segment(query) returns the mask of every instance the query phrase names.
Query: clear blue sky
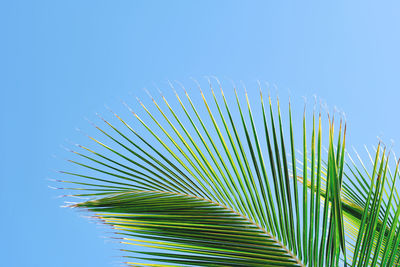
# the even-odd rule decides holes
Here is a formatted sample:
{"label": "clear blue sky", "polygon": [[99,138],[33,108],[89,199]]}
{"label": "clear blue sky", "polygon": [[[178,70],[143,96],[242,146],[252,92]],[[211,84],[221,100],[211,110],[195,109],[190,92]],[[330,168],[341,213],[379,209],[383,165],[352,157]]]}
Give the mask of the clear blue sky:
{"label": "clear blue sky", "polygon": [[[279,94],[287,95],[289,89],[295,102],[302,102],[301,96],[311,97],[315,93],[331,106],[335,105],[346,112],[349,129],[349,145],[362,149],[362,144],[375,145],[379,134],[387,141],[392,139],[400,143],[399,105],[400,91],[400,4],[396,1],[262,1],[145,1],[126,0],[112,1],[41,1],[1,1],[0,8],[0,61],[1,115],[0,201],[2,208],[0,219],[0,245],[1,265],[9,267],[84,266],[119,266],[117,246],[103,238],[108,230],[90,222],[71,209],[61,209],[62,199],[57,199],[58,192],[49,189],[47,178],[58,178],[54,170],[68,166],[62,159],[68,156],[59,145],[69,146],[68,139],[76,142],[87,143],[87,139],[75,131],[75,126],[93,132],[83,117],[95,119],[94,111],[105,112],[104,104],[120,109],[119,99],[132,99],[131,93],[142,96],[144,87],[152,88],[154,83],[163,88],[167,88],[166,79],[181,81],[191,85],[190,76],[201,80],[204,75],[215,75],[223,79],[227,77],[238,82],[242,80],[251,88],[258,79],[277,85]],[[395,151],[399,151],[399,145],[395,145]]]}

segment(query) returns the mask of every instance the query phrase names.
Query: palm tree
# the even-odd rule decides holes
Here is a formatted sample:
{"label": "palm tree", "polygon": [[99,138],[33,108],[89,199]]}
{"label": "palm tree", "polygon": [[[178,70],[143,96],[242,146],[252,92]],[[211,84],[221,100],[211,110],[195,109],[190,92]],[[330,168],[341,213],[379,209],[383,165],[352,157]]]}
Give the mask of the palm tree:
{"label": "palm tree", "polygon": [[[399,163],[393,173],[390,168],[390,155],[380,143],[371,157],[371,168],[362,162],[356,164],[345,149],[346,127],[342,122],[335,126],[334,119],[327,116],[326,135],[322,133],[324,119],[321,113],[312,115],[310,133],[304,111],[302,131],[294,132],[290,102],[288,112],[288,125],[285,129],[278,99],[275,109],[270,98],[266,105],[260,88],[260,110],[254,114],[246,92],[244,105],[235,90],[234,100],[229,102],[217,80],[221,95],[216,94],[211,84],[211,102],[200,89],[201,103],[193,102],[186,90],[183,98],[176,93],[176,106],[171,104],[161,94],[162,106],[152,98],[155,107],[149,108],[139,101],[140,105],[148,116],[147,122],[128,107],[136,119],[134,127],[114,113],[120,127],[102,118],[109,129],[96,128],[106,137],[104,142],[91,137],[102,149],[95,151],[80,144],[81,152],[73,151],[81,160],[70,161],[89,170],[94,174],[62,172],[80,178],[62,182],[74,184],[75,196],[90,199],[70,206],[87,209],[103,222],[113,227],[121,243],[136,246],[123,246],[127,264],[133,266],[336,266],[340,265],[363,266],[393,266],[400,262],[400,212],[399,197],[396,187]],[[295,151],[295,132],[302,140],[301,151]]]}

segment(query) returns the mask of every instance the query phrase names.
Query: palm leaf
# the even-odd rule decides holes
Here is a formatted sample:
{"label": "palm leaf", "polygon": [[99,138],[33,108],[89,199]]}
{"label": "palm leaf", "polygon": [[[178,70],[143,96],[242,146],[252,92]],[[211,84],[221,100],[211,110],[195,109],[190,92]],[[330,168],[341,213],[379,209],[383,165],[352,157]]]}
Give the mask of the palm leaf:
{"label": "palm leaf", "polygon": [[278,241],[256,223],[228,208],[212,201],[189,195],[158,191],[132,191],[111,195],[107,197],[75,205],[97,213],[105,223],[112,225],[123,236],[122,243],[129,244],[134,244],[167,251],[168,253],[146,251],[140,253],[151,257],[145,258],[152,261],[158,261],[183,265],[207,266],[213,264],[242,266],[246,265],[263,266],[267,265],[290,266],[300,266],[291,253]]}
{"label": "palm leaf", "polygon": [[[279,103],[275,109],[269,97],[269,111],[265,108],[262,93],[256,114],[252,108],[249,97],[245,94],[244,103],[237,92],[231,102],[222,91],[220,97],[215,93],[210,82],[211,101],[207,100],[207,94],[200,91],[201,104],[195,103],[185,90],[183,98],[176,93],[176,106],[161,95],[162,105],[152,97],[152,109],[139,100],[138,104],[146,118],[129,108],[136,120],[132,123],[114,114],[122,126],[117,126],[102,118],[109,129],[96,128],[104,135],[104,141],[89,137],[99,146],[99,150],[79,146],[83,151],[72,151],[79,157],[71,162],[91,172],[62,172],[79,179],[63,180],[78,190],[74,195],[91,199],[71,206],[87,209],[103,222],[112,226],[122,243],[137,245],[123,250],[130,265],[177,266],[323,266],[356,261],[345,258],[350,254],[363,263],[395,262],[398,258],[396,251],[400,231],[395,229],[400,212],[381,212],[382,207],[392,210],[393,184],[387,201],[383,200],[385,180],[375,187],[364,185],[368,180],[363,176],[357,178],[368,191],[358,198],[346,178],[361,173],[358,169],[345,170],[345,132],[340,125],[336,142],[333,119],[325,127],[319,113],[317,125],[313,114],[311,140],[307,143],[306,117],[304,112],[302,137],[303,156],[295,157],[295,131],[293,127],[291,109],[289,104],[288,128],[284,125]],[[346,230],[350,218],[355,225],[364,227],[365,231],[359,231],[360,241],[352,243],[347,237],[357,236],[358,231],[349,235]],[[367,194],[375,197],[369,213],[364,213],[363,203],[368,203]],[[366,244],[367,238],[376,238],[376,245]],[[322,152],[323,141],[328,144],[328,154]],[[349,253],[349,248],[359,248],[360,253]],[[380,172],[385,175],[387,168],[381,167]],[[365,257],[375,251],[376,257]],[[397,168],[391,181],[396,181]],[[378,249],[383,244],[388,244],[388,248]],[[367,228],[365,221],[372,222]]]}

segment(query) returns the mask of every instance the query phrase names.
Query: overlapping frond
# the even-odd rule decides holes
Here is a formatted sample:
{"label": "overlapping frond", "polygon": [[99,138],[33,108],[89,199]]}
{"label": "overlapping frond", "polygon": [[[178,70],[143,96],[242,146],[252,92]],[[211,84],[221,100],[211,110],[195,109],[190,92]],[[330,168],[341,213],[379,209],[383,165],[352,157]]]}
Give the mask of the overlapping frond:
{"label": "overlapping frond", "polygon": [[346,180],[347,184],[344,193],[349,202],[353,203],[354,210],[360,210],[356,213],[348,212],[347,216],[352,216],[352,224],[349,228],[353,229],[352,233],[356,238],[351,245],[352,249],[352,266],[360,265],[367,266],[375,266],[378,264],[381,266],[393,266],[400,256],[400,248],[394,233],[399,233],[400,229],[398,222],[400,211],[396,186],[398,178],[398,161],[393,174],[390,170],[390,163],[389,165],[390,151],[386,156],[385,149],[381,152],[381,145],[379,144],[375,154],[374,161],[371,156],[372,171],[370,173],[358,155],[363,170],[361,171],[350,157],[352,165],[349,165],[352,175],[352,179],[348,176]]}

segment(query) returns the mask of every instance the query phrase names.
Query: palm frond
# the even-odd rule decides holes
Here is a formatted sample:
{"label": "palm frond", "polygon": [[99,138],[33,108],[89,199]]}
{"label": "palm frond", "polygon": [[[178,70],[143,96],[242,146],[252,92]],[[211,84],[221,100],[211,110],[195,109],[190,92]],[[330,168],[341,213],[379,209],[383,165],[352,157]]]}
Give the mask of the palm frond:
{"label": "palm frond", "polygon": [[105,223],[113,226],[122,237],[122,243],[144,246],[158,251],[143,251],[139,253],[151,257],[137,256],[135,258],[183,265],[208,266],[212,264],[239,266],[246,266],[250,265],[259,266],[300,266],[293,255],[277,240],[256,223],[227,207],[203,198],[171,192],[155,191],[133,191],[114,194],[103,198],[78,204],[75,206],[86,208],[96,213]]}
{"label": "palm frond", "polygon": [[[312,114],[312,131],[307,131],[306,111],[304,114],[302,131],[294,131],[290,102],[288,109],[288,125],[284,125],[279,99],[274,106],[270,96],[266,106],[260,89],[260,102],[254,110],[246,93],[243,100],[236,91],[231,102],[225,94],[217,80],[221,95],[216,94],[211,83],[209,93],[200,91],[201,104],[194,102],[185,89],[183,98],[176,93],[175,105],[161,94],[160,102],[151,97],[152,107],[139,100],[138,106],[146,118],[129,108],[133,115],[133,122],[114,114],[120,126],[102,118],[108,130],[95,126],[105,138],[101,141],[90,136],[100,150],[79,146],[82,151],[73,151],[78,158],[70,161],[88,171],[80,172],[63,172],[76,178],[63,182],[71,183],[76,191],[75,196],[84,196],[92,199],[71,206],[88,209],[104,222],[112,226],[122,243],[137,245],[124,251],[130,265],[176,266],[327,266],[350,263],[362,265],[380,263],[392,263],[398,261],[397,247],[400,241],[398,223],[400,212],[392,202],[398,200],[394,191],[398,168],[392,176],[387,166],[387,157],[377,158],[371,177],[345,160],[346,127],[335,128],[334,121],[329,118],[325,126],[322,114]],[[296,135],[302,140],[302,156],[296,157]],[[322,151],[323,143],[327,143],[327,154]],[[387,176],[393,183],[387,187]],[[137,246],[147,247],[140,250]]]}

